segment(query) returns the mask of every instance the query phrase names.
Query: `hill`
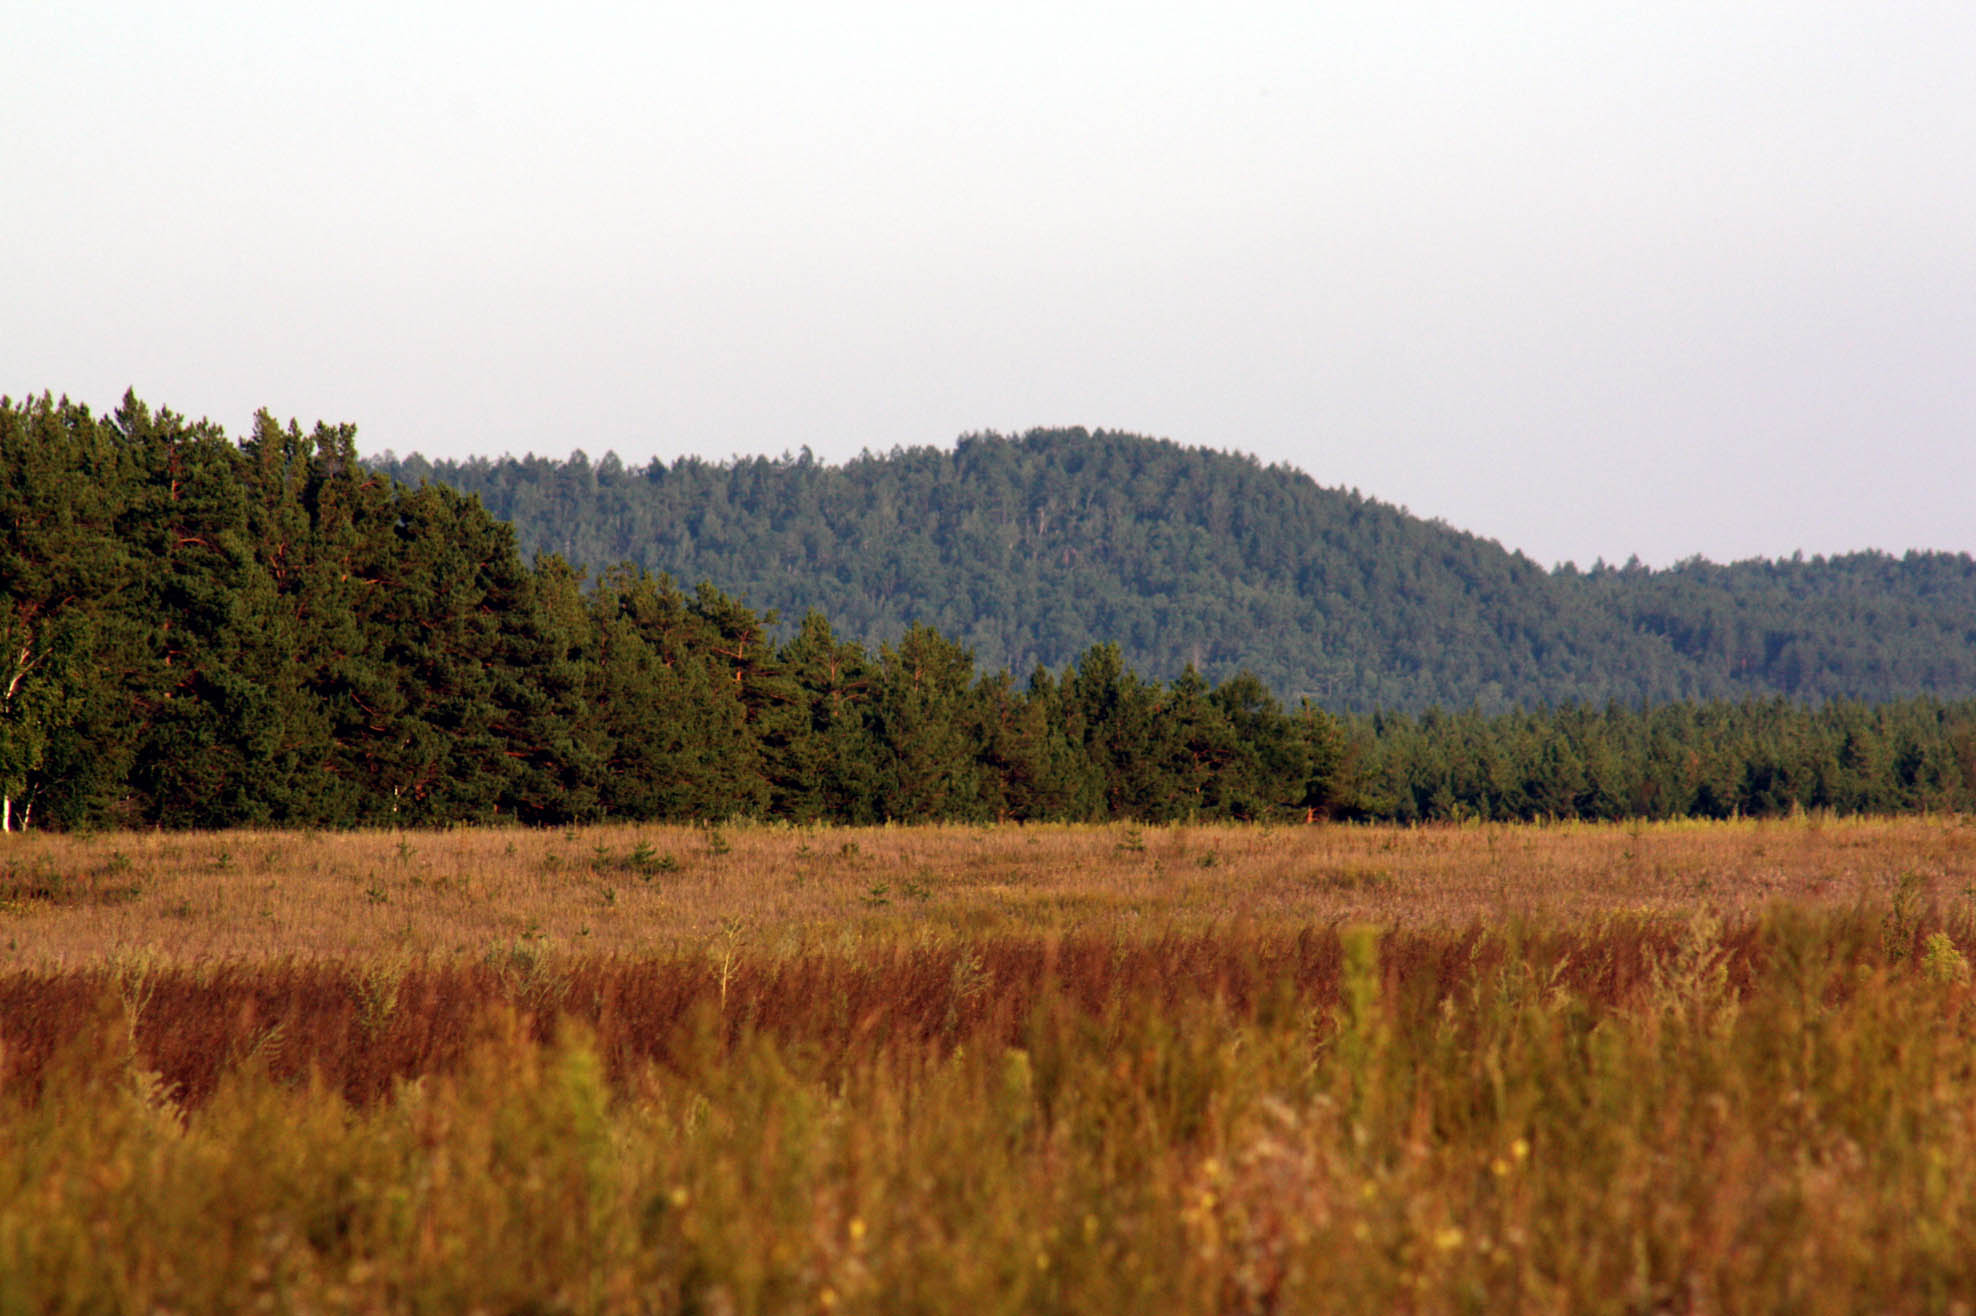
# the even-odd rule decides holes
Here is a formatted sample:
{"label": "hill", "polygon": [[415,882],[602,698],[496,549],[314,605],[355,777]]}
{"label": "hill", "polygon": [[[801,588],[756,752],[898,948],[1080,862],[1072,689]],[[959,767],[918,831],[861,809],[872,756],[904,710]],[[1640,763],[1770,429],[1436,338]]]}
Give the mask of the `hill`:
{"label": "hill", "polygon": [[1976,695],[1976,562],[1966,554],[1857,554],[1827,559],[1548,569],[1495,543],[1348,490],[1325,488],[1293,468],[1142,437],[1076,429],[964,437],[951,449],[916,447],[828,466],[809,456],[623,465],[615,456],[430,462],[386,455],[371,465],[412,485],[426,480],[476,495],[493,515],[512,522],[524,550],[553,552],[594,569],[625,560],[691,584],[705,579],[788,622],[818,609],[845,635],[876,646],[923,622],[968,646],[986,669],[1062,668],[1094,643],[1116,642],[1132,668],[1166,680],[1191,664],[1212,681],[1250,670],[1290,701],[1303,696],[1342,710],[1666,700],[1780,694],[1809,699]]}
{"label": "hill", "polygon": [[[359,463],[350,426],[282,427],[264,412],[242,440],[128,396],[106,415],[47,395],[16,404],[0,396],[0,828],[440,825],[464,822],[772,818],[799,822],[1312,819],[1607,818],[1965,810],[1976,806],[1976,701],[1796,702],[1780,697],[1623,707],[1334,715],[1305,700],[1286,708],[1255,676],[1144,678],[1108,643],[1019,684],[925,624],[873,649],[839,639],[819,612],[778,643],[760,616],[707,583],[689,593],[635,568],[609,568],[587,583],[555,553],[524,564],[511,529],[470,496],[431,481],[412,489]],[[1724,656],[1765,639],[1736,613],[1675,634],[1619,628],[1618,638]],[[81,898],[102,878],[0,863],[0,904]],[[1687,616],[1687,599],[1740,584],[1699,567],[1667,577],[1655,617]],[[1625,590],[1627,571],[1536,576],[1534,588],[1582,601]],[[1396,535],[1441,535],[1486,567],[1504,554],[1361,502],[1361,512]],[[1829,570],[1795,605],[1807,617],[1859,607]],[[1064,551],[1049,585],[1059,599],[1104,582]],[[1527,604],[1520,616],[1560,647],[1574,637]],[[1510,587],[1498,579],[1467,599],[1469,623]],[[1400,591],[1395,605],[1434,625],[1430,595]],[[1446,582],[1401,557],[1382,564],[1402,580]],[[1183,578],[1176,597],[1204,597],[1205,567]],[[1854,594],[1872,599],[1870,563],[1855,564]],[[667,871],[649,855],[632,867],[643,878]],[[1119,533],[1144,528],[1114,507]]]}

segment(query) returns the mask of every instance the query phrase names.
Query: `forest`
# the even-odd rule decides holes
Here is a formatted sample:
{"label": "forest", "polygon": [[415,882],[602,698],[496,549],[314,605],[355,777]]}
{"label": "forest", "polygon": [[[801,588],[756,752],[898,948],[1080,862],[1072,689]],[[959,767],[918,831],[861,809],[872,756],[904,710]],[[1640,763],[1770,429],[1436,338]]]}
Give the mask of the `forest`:
{"label": "forest", "polygon": [[1696,559],[1660,571],[1639,565],[1545,568],[1496,544],[1348,490],[1323,488],[1299,470],[1122,433],[1037,430],[1020,437],[969,435],[947,451],[923,446],[827,466],[808,455],[712,463],[695,457],[629,469],[613,455],[436,462],[384,455],[375,468],[414,485],[427,480],[477,495],[492,514],[513,524],[524,552],[547,551],[594,570],[627,561],[684,582],[710,580],[756,609],[778,612],[788,627],[811,609],[826,614],[843,637],[869,646],[897,642],[913,624],[931,625],[968,647],[985,669],[1060,670],[1094,645],[1115,643],[1133,671],[1170,681],[1190,666],[1211,682],[1251,672],[1290,704],[1307,695],[1329,709],[1362,713],[1472,707],[1490,713],[1533,707],[1784,695],[1803,700],[1976,697],[1976,561],[1966,554],[1874,553],[1716,565]]}
{"label": "forest", "polygon": [[[360,460],[351,426],[281,424],[263,412],[242,440],[128,396],[109,414],[48,397],[0,401],[0,788],[9,828],[300,826],[758,818],[796,821],[1647,818],[1950,809],[1976,807],[1976,701],[1923,693],[1891,701],[1909,667],[1880,673],[1888,688],[1814,703],[1678,668],[1676,641],[1734,664],[1742,641],[1674,632],[1686,598],[1725,592],[1748,568],[1647,573],[1650,589],[1626,594],[1627,571],[1561,576],[1365,500],[1354,503],[1400,581],[1360,574],[1357,617],[1397,611],[1421,646],[1501,687],[1462,626],[1496,626],[1472,589],[1465,621],[1426,622],[1435,604],[1406,536],[1466,546],[1443,573],[1502,569],[1496,585],[1615,599],[1664,628],[1611,622],[1584,640],[1534,602],[1519,626],[1546,628],[1529,652],[1562,645],[1586,677],[1543,705],[1409,710],[1427,679],[1401,655],[1345,693],[1284,699],[1226,647],[1156,675],[1133,661],[1132,628],[1018,677],[973,625],[914,615],[892,640],[847,639],[815,608],[788,625],[715,586],[624,563],[587,572],[556,551],[523,558],[514,528],[435,474],[412,485]],[[1772,568],[1752,615],[1803,589],[1802,614],[1846,616],[1875,576],[1914,595],[1855,642],[1870,667],[1875,645],[1961,614],[1967,559],[1853,560]],[[1271,517],[1296,518],[1282,473],[1141,441],[1095,437],[1087,459],[1101,466],[1146,453],[1209,473],[1233,463],[1260,501],[1209,490],[1201,515],[1250,553],[1287,552]],[[703,502],[665,533],[731,544],[745,521],[715,486],[763,485],[794,471],[818,499],[848,477],[800,461],[598,476],[594,490],[702,482]],[[1090,544],[1154,520],[1123,508],[1073,507],[1071,487],[1028,511],[1038,542],[976,509],[949,517],[1028,562],[1061,518],[1087,517]],[[1073,462],[1072,437],[963,443],[955,463]],[[1664,662],[1664,683],[1621,693],[1591,680],[1621,641]],[[1953,688],[1968,655],[1924,650],[1912,660]],[[1276,604],[1223,591],[1221,603],[1266,617]],[[1219,541],[1180,519],[1171,533],[1200,549]],[[780,568],[796,574],[826,551],[821,538]],[[1797,694],[1817,693],[1826,668],[1804,666]],[[840,508],[791,533],[856,522]],[[931,471],[948,458],[916,452],[899,463]],[[1918,582],[1936,579],[1944,602],[1929,612]],[[907,617],[916,605],[902,574],[893,603]],[[1385,689],[1400,712],[1358,706]],[[1037,590],[1073,589],[1074,576],[1046,576]],[[1675,694],[1746,695],[1667,702]]]}

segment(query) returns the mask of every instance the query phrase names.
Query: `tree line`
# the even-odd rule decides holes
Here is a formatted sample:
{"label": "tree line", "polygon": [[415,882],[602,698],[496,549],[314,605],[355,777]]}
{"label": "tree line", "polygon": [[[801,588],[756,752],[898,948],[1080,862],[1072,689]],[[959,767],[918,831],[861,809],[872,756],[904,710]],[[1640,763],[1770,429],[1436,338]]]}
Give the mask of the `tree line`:
{"label": "tree line", "polygon": [[1338,777],[1334,811],[1354,817],[1405,822],[1491,820],[1763,817],[1815,809],[1849,814],[1965,811],[1976,807],[1976,702],[1914,699],[1874,705],[1848,700],[1817,704],[1774,697],[1649,706],[1566,707],[1486,716],[1474,711],[1349,717],[1345,724],[1346,761]]}
{"label": "tree line", "polygon": [[872,648],[843,638],[815,611],[787,630],[708,583],[689,590],[632,565],[587,574],[552,553],[525,563],[511,530],[470,497],[436,482],[411,487],[363,465],[350,426],[285,427],[263,412],[243,440],[129,397],[108,415],[46,396],[0,403],[0,794],[8,826],[342,826],[744,817],[815,821],[1592,817],[1969,807],[1976,784],[1976,705],[1921,701],[1885,706],[1765,702],[1341,717],[1306,699],[1287,708],[1256,675],[1143,677],[1110,642],[1021,680],[978,664],[971,647],[921,623]]}
{"label": "tree line", "polygon": [[428,480],[478,495],[493,514],[514,524],[524,551],[551,551],[594,570],[625,560],[682,580],[713,579],[751,605],[793,620],[817,608],[847,637],[869,645],[896,642],[912,624],[930,624],[968,646],[988,669],[1060,669],[1096,643],[1116,643],[1133,670],[1170,681],[1191,665],[1212,682],[1250,671],[1290,702],[1307,695],[1335,710],[1511,709],[1572,703],[1649,703],[1771,695],[1878,702],[1918,695],[1976,698],[1976,561],[1967,554],[1870,552],[1801,560],[1545,568],[1492,542],[1277,465],[1132,435],[1071,429],[966,436],[950,449],[909,448],[829,466],[805,454],[715,463],[692,457],[631,468],[613,456],[449,461],[380,457],[378,468],[414,484]]}

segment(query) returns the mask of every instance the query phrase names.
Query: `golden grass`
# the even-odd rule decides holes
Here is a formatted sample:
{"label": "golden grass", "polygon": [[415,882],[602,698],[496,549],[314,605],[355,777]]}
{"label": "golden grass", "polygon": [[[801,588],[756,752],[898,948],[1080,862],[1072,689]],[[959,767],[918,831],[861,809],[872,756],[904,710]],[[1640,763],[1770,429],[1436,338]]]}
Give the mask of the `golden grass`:
{"label": "golden grass", "polygon": [[1971,1312],[1976,1304],[1976,829],[1955,818],[1806,819],[1757,823],[1465,828],[758,828],[15,837],[0,860],[0,1311],[427,1311],[648,1313]]}
{"label": "golden grass", "polygon": [[474,957],[513,946],[556,955],[664,956],[745,948],[770,953],[1084,930],[1154,934],[1231,925],[1280,930],[1356,922],[1411,928],[1451,928],[1509,919],[1572,922],[1614,913],[1679,914],[1702,908],[1733,920],[1778,901],[1844,903],[1882,894],[1904,878],[1926,900],[1976,891],[1976,824],[1958,817],[1806,819],[1722,823],[1434,827],[1062,826],[817,828],[621,826],[545,831],[127,833],[86,838],[32,833],[0,841],[0,968],[84,966],[135,957],[156,964],[312,959]]}

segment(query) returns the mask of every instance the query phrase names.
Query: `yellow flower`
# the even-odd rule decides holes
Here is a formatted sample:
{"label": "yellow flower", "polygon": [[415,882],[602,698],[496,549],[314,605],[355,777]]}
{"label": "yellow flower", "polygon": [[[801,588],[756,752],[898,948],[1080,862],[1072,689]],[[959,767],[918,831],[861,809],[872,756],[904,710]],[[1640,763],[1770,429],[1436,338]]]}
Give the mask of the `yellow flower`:
{"label": "yellow flower", "polygon": [[1436,1231],[1433,1242],[1439,1251],[1451,1251],[1458,1248],[1464,1243],[1465,1235],[1461,1229],[1449,1225]]}
{"label": "yellow flower", "polygon": [[855,1216],[849,1221],[848,1230],[849,1236],[854,1243],[862,1241],[867,1233],[867,1226],[862,1217]]}
{"label": "yellow flower", "polygon": [[1523,1137],[1518,1137],[1513,1142],[1511,1146],[1512,1155],[1516,1161],[1521,1162],[1529,1157],[1531,1150],[1529,1143]]}

